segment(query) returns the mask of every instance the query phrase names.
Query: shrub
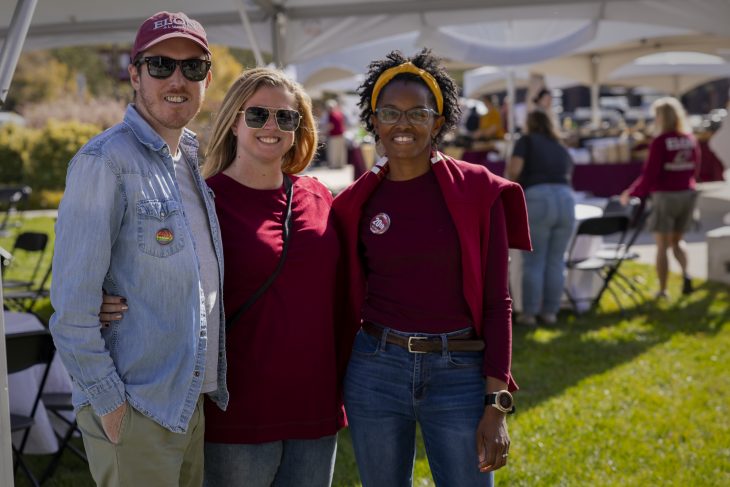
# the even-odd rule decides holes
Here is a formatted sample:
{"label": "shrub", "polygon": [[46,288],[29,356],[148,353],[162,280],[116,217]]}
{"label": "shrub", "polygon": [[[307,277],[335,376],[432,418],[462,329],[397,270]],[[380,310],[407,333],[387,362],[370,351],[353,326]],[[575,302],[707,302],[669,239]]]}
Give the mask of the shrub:
{"label": "shrub", "polygon": [[33,188],[34,192],[46,189],[55,190],[63,189],[65,185],[65,179],[68,163],[80,148],[92,137],[100,132],[100,128],[94,125],[70,121],[62,122],[54,120],[49,120],[46,126],[40,131],[37,141],[33,146],[30,152],[27,183]]}
{"label": "shrub", "polygon": [[26,170],[29,159],[30,150],[37,136],[35,130],[16,125],[12,123],[0,126],[0,184],[19,184],[25,182]]}
{"label": "shrub", "polygon": [[109,98],[96,98],[85,100],[81,100],[77,98],[65,97],[51,101],[27,104],[19,111],[25,118],[29,126],[40,128],[44,127],[48,120],[73,121],[90,124],[106,129],[122,121],[126,107],[126,102]]}

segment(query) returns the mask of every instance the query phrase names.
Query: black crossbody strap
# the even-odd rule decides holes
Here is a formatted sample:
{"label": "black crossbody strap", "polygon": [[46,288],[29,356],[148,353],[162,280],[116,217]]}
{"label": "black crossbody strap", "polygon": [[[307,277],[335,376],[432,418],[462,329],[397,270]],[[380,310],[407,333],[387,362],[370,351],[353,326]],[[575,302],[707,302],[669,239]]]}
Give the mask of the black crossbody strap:
{"label": "black crossbody strap", "polygon": [[287,198],[284,223],[283,224],[283,246],[281,256],[277,266],[275,270],[255,293],[242,305],[238,309],[234,314],[226,320],[226,330],[229,331],[236,322],[266,291],[271,285],[279,274],[283,266],[286,257],[291,234],[291,213],[293,194],[293,184],[289,175],[284,174],[284,184]]}

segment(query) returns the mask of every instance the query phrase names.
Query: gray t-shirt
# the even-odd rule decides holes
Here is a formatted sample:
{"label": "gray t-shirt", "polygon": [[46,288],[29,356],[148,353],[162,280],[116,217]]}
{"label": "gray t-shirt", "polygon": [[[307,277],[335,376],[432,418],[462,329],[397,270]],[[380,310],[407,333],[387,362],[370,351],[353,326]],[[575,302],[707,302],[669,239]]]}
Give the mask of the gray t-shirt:
{"label": "gray t-shirt", "polygon": [[218,264],[212,240],[210,228],[204,203],[195,183],[192,172],[180,150],[177,155],[173,158],[175,174],[181,193],[185,215],[190,225],[196,253],[200,264],[201,283],[205,297],[205,302],[207,321],[207,343],[205,375],[201,392],[206,393],[217,390],[218,359],[220,316],[218,309],[220,296],[218,295],[219,285]]}
{"label": "gray t-shirt", "polygon": [[517,142],[512,155],[520,157],[524,160],[524,165],[518,181],[524,188],[542,183],[563,184],[570,185],[573,168],[573,160],[566,148],[558,142],[553,140],[542,134],[528,134],[521,137]]}

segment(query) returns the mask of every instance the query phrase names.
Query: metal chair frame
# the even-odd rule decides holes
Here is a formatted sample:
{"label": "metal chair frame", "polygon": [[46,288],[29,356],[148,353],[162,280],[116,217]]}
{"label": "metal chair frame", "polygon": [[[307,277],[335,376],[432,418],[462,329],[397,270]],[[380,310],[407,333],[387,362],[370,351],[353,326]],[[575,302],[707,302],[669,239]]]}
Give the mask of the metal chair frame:
{"label": "metal chair frame", "polygon": [[20,467],[33,486],[37,487],[41,485],[23,459],[23,454],[28,438],[31,429],[35,423],[34,417],[38,408],[49,372],[55,349],[50,332],[46,329],[42,330],[17,333],[6,335],[7,367],[9,373],[19,372],[36,365],[44,365],[44,371],[29,415],[21,415],[11,414],[11,432],[24,431],[20,445],[16,448],[13,444],[12,449],[15,457],[14,466],[14,473]]}

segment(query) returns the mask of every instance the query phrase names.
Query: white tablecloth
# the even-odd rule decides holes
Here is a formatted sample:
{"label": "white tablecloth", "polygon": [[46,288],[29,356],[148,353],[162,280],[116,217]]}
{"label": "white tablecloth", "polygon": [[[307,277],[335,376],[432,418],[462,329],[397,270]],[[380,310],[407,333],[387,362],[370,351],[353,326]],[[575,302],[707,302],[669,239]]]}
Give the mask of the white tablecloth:
{"label": "white tablecloth", "polygon": [[[26,415],[30,414],[35,397],[42,379],[43,365],[37,365],[26,370],[9,375],[8,380],[10,413]],[[59,420],[52,421],[41,400],[35,415],[35,424],[31,429],[25,449],[25,453],[38,454],[52,453],[58,450],[58,443],[53,431],[52,423],[61,426],[59,432],[64,433],[63,424]],[[57,354],[53,360],[45,386],[44,391],[52,393],[70,393],[72,388],[70,377]],[[42,323],[32,314],[5,311],[5,335],[17,333],[44,329]],[[13,435],[13,443],[18,447],[22,438],[23,432],[18,432]]]}
{"label": "white tablecloth", "polygon": [[[595,273],[576,271],[568,271],[566,278],[566,284],[571,294],[578,302],[579,311],[584,311],[588,309],[589,305],[588,299],[594,296],[600,288],[601,280]],[[522,308],[522,251],[516,250],[509,250],[510,260],[510,289],[513,302],[513,310],[520,312]],[[579,259],[589,256],[599,249],[603,241],[602,237],[591,237],[583,235],[576,238],[571,259]],[[576,223],[588,219],[602,216],[604,210],[600,206],[578,202],[575,206]],[[564,294],[563,300],[564,304],[569,306],[569,302]]]}

